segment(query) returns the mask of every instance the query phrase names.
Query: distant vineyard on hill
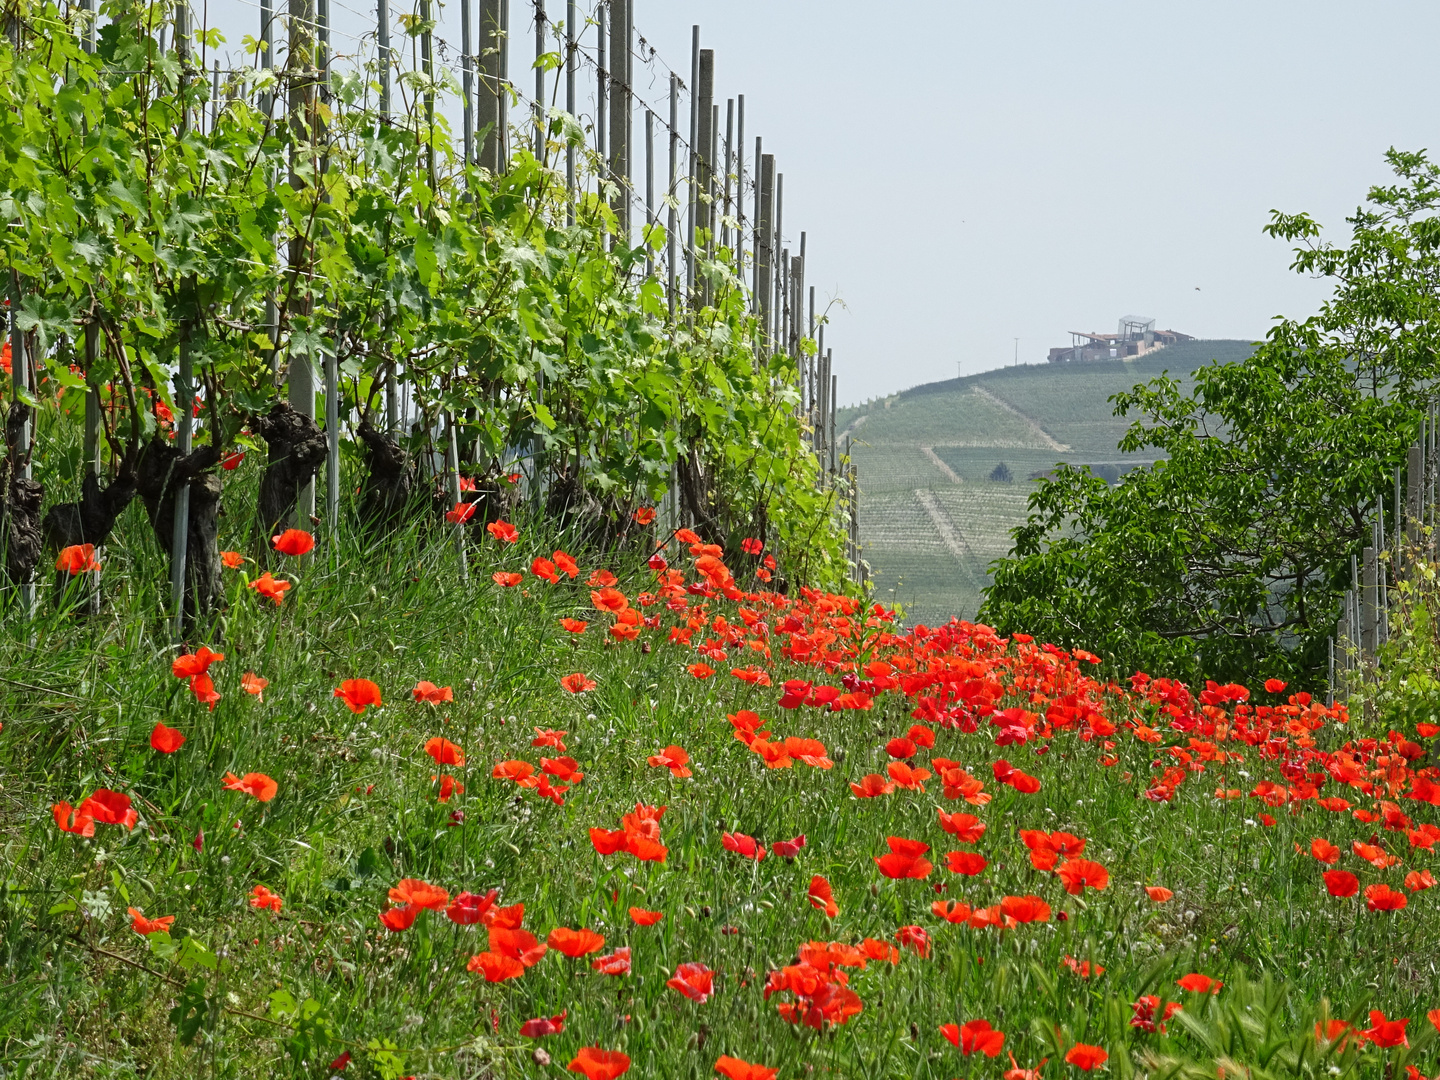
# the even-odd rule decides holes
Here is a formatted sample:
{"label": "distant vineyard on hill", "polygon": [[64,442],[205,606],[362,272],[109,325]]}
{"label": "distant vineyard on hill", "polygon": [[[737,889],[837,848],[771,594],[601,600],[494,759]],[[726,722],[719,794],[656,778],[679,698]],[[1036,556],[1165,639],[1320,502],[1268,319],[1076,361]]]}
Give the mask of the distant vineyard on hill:
{"label": "distant vineyard on hill", "polygon": [[1228,363],[1246,359],[1254,348],[1248,341],[1189,341],[1135,360],[1013,367],[921,386],[837,412],[838,429],[849,433],[861,483],[861,536],[880,600],[903,602],[913,620],[935,623],[955,614],[973,617],[988,579],[987,566],[1010,550],[1010,531],[1023,521],[1033,480],[1059,463],[1086,464],[1110,480],[1151,457],[1121,454],[1116,447],[1129,421],[1112,415],[1111,396],[1166,372],[1186,383],[1196,369],[1213,361]]}

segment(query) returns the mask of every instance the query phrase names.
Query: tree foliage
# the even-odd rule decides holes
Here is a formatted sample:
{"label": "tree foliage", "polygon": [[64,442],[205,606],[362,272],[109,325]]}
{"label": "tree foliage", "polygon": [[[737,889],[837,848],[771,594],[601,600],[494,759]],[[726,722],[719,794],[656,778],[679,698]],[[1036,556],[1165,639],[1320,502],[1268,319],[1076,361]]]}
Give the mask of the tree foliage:
{"label": "tree foliage", "polygon": [[1113,398],[1116,415],[1138,415],[1119,448],[1164,455],[1156,464],[1131,470],[1112,488],[1084,468],[1064,467],[1035,491],[1011,556],[998,562],[981,617],[998,625],[1104,651],[1121,666],[1221,679],[1271,675],[1315,684],[1323,680],[1342,593],[1350,584],[1350,557],[1370,542],[1378,499],[1388,502],[1395,472],[1415,438],[1437,369],[1436,284],[1440,269],[1440,170],[1424,154],[1389,152],[1395,184],[1373,188],[1351,219],[1348,245],[1326,241],[1309,215],[1274,213],[1266,232],[1297,245],[1293,270],[1333,281],[1333,296],[1309,319],[1279,319],[1248,361],[1199,369],[1191,390],[1165,376]]}

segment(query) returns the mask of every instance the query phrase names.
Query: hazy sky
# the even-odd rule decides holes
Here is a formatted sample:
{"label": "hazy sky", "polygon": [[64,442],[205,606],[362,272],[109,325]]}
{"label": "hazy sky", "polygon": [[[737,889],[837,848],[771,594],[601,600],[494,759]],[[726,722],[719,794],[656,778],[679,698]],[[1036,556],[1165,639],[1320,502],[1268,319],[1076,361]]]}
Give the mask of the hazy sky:
{"label": "hazy sky", "polygon": [[[865,5],[849,0],[635,0],[635,23],[667,63],[688,79],[691,24],[701,24],[702,47],[716,49],[716,94],[747,96],[747,160],[758,133],[784,173],[786,239],[808,232],[808,277],[822,299],[839,299],[827,337],[846,402],[1012,362],[1039,362],[1073,330],[1113,331],[1121,314],[1153,315],[1160,326],[1204,337],[1260,337],[1273,316],[1313,312],[1327,287],[1291,273],[1287,246],[1261,234],[1271,209],[1310,211],[1337,235],[1369,185],[1387,180],[1382,154],[1390,145],[1411,150],[1437,144],[1433,43],[1440,38],[1440,4],[1400,0],[1208,0],[1204,3],[923,0],[907,4]],[[522,87],[532,86],[533,4],[512,0],[512,72]],[[358,31],[374,0],[333,0],[337,32]],[[636,87],[658,105],[666,93],[665,75],[636,68]],[[441,35],[459,47],[459,4],[443,8]],[[255,9],[240,0],[218,0],[222,18],[254,19]],[[547,0],[550,18],[564,18],[563,0]],[[637,120],[636,153],[643,152],[643,125]],[[396,15],[411,5],[391,0]]]}

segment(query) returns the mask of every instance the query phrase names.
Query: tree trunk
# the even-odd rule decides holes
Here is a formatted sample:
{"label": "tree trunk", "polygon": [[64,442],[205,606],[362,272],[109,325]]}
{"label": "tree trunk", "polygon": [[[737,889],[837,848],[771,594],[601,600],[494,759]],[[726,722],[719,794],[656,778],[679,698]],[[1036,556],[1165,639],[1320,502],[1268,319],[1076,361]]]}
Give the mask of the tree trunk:
{"label": "tree trunk", "polygon": [[207,444],[184,456],[173,446],[158,439],[147,445],[139,458],[136,481],[137,491],[162,550],[170,551],[174,534],[175,493],[182,483],[189,482],[190,495],[185,572],[186,585],[181,634],[189,641],[209,627],[209,622],[218,611],[223,590],[218,542],[218,523],[221,480],[211,471],[220,459],[219,449]]}

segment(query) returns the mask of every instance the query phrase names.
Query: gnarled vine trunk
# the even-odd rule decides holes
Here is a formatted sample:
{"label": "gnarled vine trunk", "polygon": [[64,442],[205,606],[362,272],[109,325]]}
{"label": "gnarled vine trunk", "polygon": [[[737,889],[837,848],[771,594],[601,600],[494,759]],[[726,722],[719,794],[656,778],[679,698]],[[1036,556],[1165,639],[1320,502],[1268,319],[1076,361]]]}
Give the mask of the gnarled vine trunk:
{"label": "gnarled vine trunk", "polygon": [[33,418],[33,409],[20,402],[12,402],[6,421],[6,442],[8,450],[5,464],[0,467],[0,481],[3,485],[3,499],[0,503],[0,542],[4,548],[5,572],[10,584],[14,587],[33,580],[43,546],[40,519],[44,491],[41,483],[21,476],[12,464],[19,459],[21,433],[26,423]]}
{"label": "gnarled vine trunk", "polygon": [[414,490],[415,477],[410,456],[392,436],[376,428],[366,419],[362,419],[355,432],[367,449],[367,473],[362,492],[360,515],[362,526],[371,539],[378,539],[398,527],[403,519]]}
{"label": "gnarled vine trunk", "polygon": [[[295,509],[301,490],[314,479],[327,454],[327,438],[311,418],[298,412],[287,401],[276,402],[268,414],[252,417],[251,429],[266,440],[268,453],[266,468],[260,484],[257,500],[257,523],[260,529],[260,550],[269,552],[269,538],[279,530]],[[300,523],[300,527],[308,529],[308,523]]]}
{"label": "gnarled vine trunk", "polygon": [[223,590],[221,562],[217,540],[221,479],[211,471],[219,462],[219,449],[206,445],[183,456],[176,447],[157,439],[146,445],[140,456],[136,471],[136,486],[158,543],[173,558],[175,495],[182,483],[190,483],[182,635],[188,640],[204,629],[219,610]]}

